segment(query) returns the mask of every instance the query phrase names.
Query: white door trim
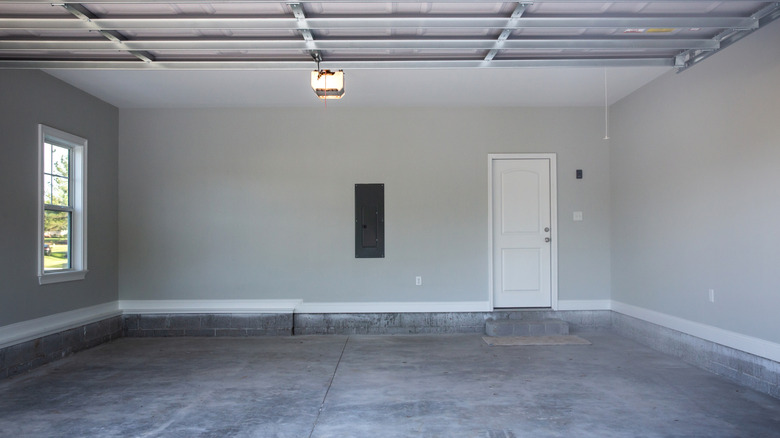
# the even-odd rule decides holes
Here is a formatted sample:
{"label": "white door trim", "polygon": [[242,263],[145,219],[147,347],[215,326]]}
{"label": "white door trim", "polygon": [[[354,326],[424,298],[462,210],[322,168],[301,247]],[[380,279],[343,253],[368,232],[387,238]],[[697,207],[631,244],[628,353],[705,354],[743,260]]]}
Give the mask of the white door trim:
{"label": "white door trim", "polygon": [[494,285],[493,270],[493,176],[493,163],[497,160],[524,159],[550,159],[550,198],[551,240],[551,310],[558,310],[558,272],[557,229],[558,225],[557,216],[557,155],[553,153],[493,153],[488,155],[488,277],[489,281],[488,288],[488,298],[490,309],[494,309],[493,290]]}

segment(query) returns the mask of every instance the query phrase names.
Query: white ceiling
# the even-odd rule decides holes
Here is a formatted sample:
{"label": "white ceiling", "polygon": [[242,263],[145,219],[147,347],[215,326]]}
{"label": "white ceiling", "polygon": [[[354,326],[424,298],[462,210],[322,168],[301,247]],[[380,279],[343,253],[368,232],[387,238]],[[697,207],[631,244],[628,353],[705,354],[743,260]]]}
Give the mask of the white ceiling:
{"label": "white ceiling", "polygon": [[[330,100],[326,105],[336,107],[509,106],[600,106],[604,104],[604,68],[575,67],[571,68],[476,69],[354,70],[345,72],[345,97],[339,101]],[[232,71],[70,70],[46,70],[52,75],[120,108],[269,107],[313,107],[325,105],[314,94],[309,84],[309,71],[293,70],[248,71],[244,70]],[[614,67],[606,69],[609,103],[614,103],[671,69],[667,67]]]}

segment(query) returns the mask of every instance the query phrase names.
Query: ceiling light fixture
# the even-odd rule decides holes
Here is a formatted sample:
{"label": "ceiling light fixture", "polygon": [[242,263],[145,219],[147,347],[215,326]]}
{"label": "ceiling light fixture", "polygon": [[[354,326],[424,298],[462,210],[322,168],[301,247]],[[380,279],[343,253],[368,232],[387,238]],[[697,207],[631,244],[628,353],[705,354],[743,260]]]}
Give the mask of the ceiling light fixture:
{"label": "ceiling light fixture", "polygon": [[311,72],[311,86],[317,96],[321,99],[340,99],[345,95],[344,80],[344,73],[342,69],[335,72],[327,69],[322,70],[318,69]]}
{"label": "ceiling light fixture", "polygon": [[315,93],[319,98],[324,100],[329,99],[341,99],[345,93],[344,84],[344,72],[341,70],[334,72],[327,69],[320,69],[320,64],[322,56],[320,51],[312,51],[311,55],[316,64],[317,69],[311,72],[311,86]]}

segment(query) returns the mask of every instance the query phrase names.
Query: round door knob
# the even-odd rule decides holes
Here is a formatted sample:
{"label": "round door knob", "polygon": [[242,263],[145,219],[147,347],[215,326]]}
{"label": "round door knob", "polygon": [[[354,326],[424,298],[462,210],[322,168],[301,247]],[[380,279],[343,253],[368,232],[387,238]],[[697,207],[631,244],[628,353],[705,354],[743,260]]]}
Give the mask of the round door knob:
{"label": "round door knob", "polygon": [[544,241],[549,243],[551,240],[549,237],[547,237],[544,239],[546,240]]}
{"label": "round door knob", "polygon": [[551,231],[550,230],[550,229],[549,227],[545,227],[544,231],[547,232]]}

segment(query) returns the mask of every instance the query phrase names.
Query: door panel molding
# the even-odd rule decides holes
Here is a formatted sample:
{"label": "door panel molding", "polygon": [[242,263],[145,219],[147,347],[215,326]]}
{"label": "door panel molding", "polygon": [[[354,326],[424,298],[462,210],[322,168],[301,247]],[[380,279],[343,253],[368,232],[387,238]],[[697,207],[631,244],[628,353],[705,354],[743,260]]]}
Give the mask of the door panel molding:
{"label": "door panel molding", "polygon": [[494,204],[493,181],[494,165],[496,161],[505,160],[536,160],[540,159],[549,160],[550,207],[550,240],[550,278],[551,306],[552,310],[558,310],[558,248],[557,243],[558,239],[557,200],[557,154],[553,153],[494,153],[488,155],[488,282],[488,301],[491,308],[495,308],[494,297],[494,285],[496,280],[494,273],[494,263],[501,261],[494,260]]}

